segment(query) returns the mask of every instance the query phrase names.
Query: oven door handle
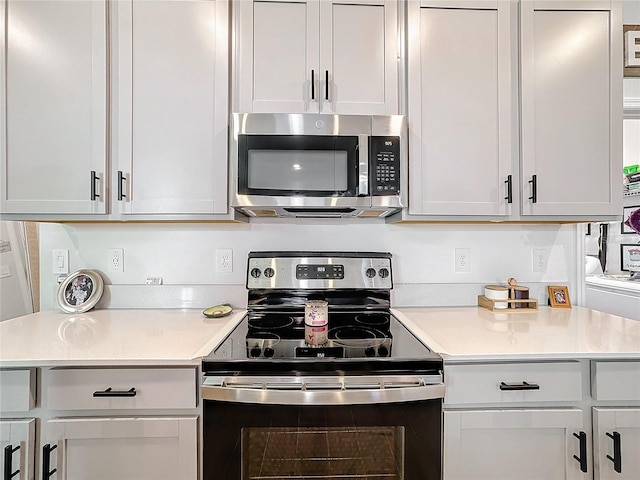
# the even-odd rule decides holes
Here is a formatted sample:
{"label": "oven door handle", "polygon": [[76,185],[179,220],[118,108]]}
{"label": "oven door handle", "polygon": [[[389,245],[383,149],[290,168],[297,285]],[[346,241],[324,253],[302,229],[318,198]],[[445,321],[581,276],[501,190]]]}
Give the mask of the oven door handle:
{"label": "oven door handle", "polygon": [[201,385],[202,400],[208,400],[239,403],[253,403],[287,405],[340,405],[393,403],[437,399],[444,399],[445,384],[438,384],[404,387],[366,389],[335,389],[309,390],[275,389],[212,385]]}

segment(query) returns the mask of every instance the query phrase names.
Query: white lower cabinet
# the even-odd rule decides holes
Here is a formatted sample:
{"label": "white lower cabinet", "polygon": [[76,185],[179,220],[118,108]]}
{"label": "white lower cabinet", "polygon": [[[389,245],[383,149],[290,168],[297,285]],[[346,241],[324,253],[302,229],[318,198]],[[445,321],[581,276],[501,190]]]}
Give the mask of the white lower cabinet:
{"label": "white lower cabinet", "polygon": [[3,473],[3,480],[25,480],[34,478],[35,440],[35,419],[31,418],[21,419],[0,420],[0,447],[2,451],[0,458],[0,469]]}
{"label": "white lower cabinet", "polygon": [[199,480],[199,434],[200,414],[197,397],[197,366],[150,366],[131,367],[96,367],[32,368],[0,370],[1,389],[0,436],[0,464],[3,480]]}
{"label": "white lower cabinet", "polygon": [[48,421],[44,427],[42,459],[43,479],[48,478],[71,480],[114,480],[197,480],[197,428],[198,420],[196,416],[180,417],[140,417],[88,418],[55,418]]}
{"label": "white lower cabinet", "polygon": [[640,408],[598,408],[593,408],[594,462],[594,479],[599,480],[636,480],[640,479]]}
{"label": "white lower cabinet", "polygon": [[584,368],[588,368],[588,363],[576,361],[556,361],[552,362],[516,362],[474,363],[445,365],[444,440],[444,480],[574,480],[591,478],[590,429],[589,416],[581,404],[583,398]]}
{"label": "white lower cabinet", "polygon": [[581,461],[586,465],[587,458],[583,459],[587,436],[579,437],[584,427],[583,411],[579,409],[557,409],[472,410],[456,411],[444,411],[445,432],[444,465],[444,479],[449,480],[516,480],[564,480],[585,478],[580,465]]}

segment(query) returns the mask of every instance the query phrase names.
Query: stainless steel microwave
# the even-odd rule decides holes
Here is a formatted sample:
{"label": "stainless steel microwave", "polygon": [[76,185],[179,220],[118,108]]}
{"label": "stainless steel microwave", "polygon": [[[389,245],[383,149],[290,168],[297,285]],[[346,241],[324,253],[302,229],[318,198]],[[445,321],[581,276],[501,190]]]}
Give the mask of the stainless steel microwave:
{"label": "stainless steel microwave", "polygon": [[385,217],[406,207],[407,162],[407,123],[405,116],[294,114],[234,113],[231,119],[230,145],[232,184],[231,206],[248,216],[294,217]]}

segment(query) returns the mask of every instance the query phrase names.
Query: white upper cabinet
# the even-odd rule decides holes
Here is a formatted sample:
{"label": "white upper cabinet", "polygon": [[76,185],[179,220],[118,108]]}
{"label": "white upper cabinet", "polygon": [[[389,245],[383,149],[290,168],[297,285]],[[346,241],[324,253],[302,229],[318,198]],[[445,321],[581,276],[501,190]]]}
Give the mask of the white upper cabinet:
{"label": "white upper cabinet", "polygon": [[521,91],[522,215],[570,215],[620,215],[622,198],[620,177],[622,166],[622,60],[621,9],[620,2],[602,0],[576,1],[544,0],[521,0]]}
{"label": "white upper cabinet", "polygon": [[117,34],[114,41],[117,53],[114,123],[115,167],[113,171],[113,201],[117,211],[125,215],[179,215],[224,214],[227,210],[228,35],[227,0],[169,2],[165,1],[137,1],[123,0],[113,4],[117,11]]}
{"label": "white upper cabinet", "polygon": [[0,75],[3,87],[0,92],[0,159],[2,178],[0,209],[1,213],[34,214],[104,214],[107,210],[107,14],[106,1],[46,1],[9,0],[0,2]]}
{"label": "white upper cabinet", "polygon": [[408,0],[407,31],[408,57],[408,114],[410,138],[409,211],[402,214],[402,219],[501,220],[558,221],[563,220],[613,220],[621,213],[622,191],[620,177],[622,165],[622,65],[621,6],[618,0]]}
{"label": "white upper cabinet", "polygon": [[409,213],[431,215],[480,215],[505,216],[511,213],[514,196],[517,192],[517,173],[512,164],[517,155],[517,132],[513,131],[516,120],[513,79],[517,66],[513,58],[516,46],[512,40],[516,27],[515,6],[512,2],[463,0],[442,2],[410,1],[408,7],[408,98],[408,113],[410,122]]}
{"label": "white upper cabinet", "polygon": [[398,86],[400,43],[398,35],[398,11],[400,2],[385,0],[330,1],[326,0],[288,1],[247,1],[235,2],[236,53],[234,79],[235,94],[233,108],[240,112],[269,112],[300,113],[305,112],[355,114],[399,114]]}

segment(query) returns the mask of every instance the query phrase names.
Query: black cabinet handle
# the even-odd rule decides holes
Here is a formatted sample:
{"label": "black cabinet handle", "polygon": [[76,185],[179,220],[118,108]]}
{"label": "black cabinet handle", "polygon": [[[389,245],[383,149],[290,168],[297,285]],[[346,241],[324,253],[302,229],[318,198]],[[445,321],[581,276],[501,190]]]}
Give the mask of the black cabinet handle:
{"label": "black cabinet handle", "polygon": [[313,68],[311,71],[311,99],[314,100],[315,100],[315,74]]}
{"label": "black cabinet handle", "polygon": [[126,198],[125,189],[125,184],[126,178],[122,171],[118,171],[118,185],[117,192],[118,200],[120,201]]}
{"label": "black cabinet handle", "polygon": [[506,184],[507,195],[503,198],[508,202],[506,203],[511,204],[513,199],[512,196],[512,175],[508,175],[507,179],[504,183]]}
{"label": "black cabinet handle", "polygon": [[57,467],[50,471],[51,456],[51,452],[57,448],[57,444],[51,447],[50,443],[43,446],[42,472],[42,480],[47,480],[57,471]]}
{"label": "black cabinet handle", "polygon": [[327,69],[325,72],[325,100],[329,101],[329,73]]}
{"label": "black cabinet handle", "polygon": [[540,390],[540,385],[533,383],[529,383],[524,381],[522,382],[501,382],[499,388],[504,391],[528,390]]}
{"label": "black cabinet handle", "polygon": [[606,457],[613,462],[614,466],[614,470],[618,473],[622,473],[621,447],[621,436],[619,432],[614,432],[611,433],[607,432],[605,434],[613,440],[613,446],[614,452],[612,457],[608,455]]}
{"label": "black cabinet handle", "polygon": [[579,434],[573,433],[574,437],[578,438],[580,442],[580,456],[573,455],[573,458],[578,461],[580,465],[580,469],[583,473],[587,473],[587,450],[586,433],[581,431]]}
{"label": "black cabinet handle", "polygon": [[12,472],[12,457],[14,452],[20,449],[20,444],[14,448],[11,443],[4,447],[4,463],[3,480],[10,480],[20,472],[20,468],[14,472]]}
{"label": "black cabinet handle", "polygon": [[135,397],[137,393],[135,387],[131,387],[130,389],[125,391],[121,390],[114,390],[110,387],[109,387],[103,391],[96,391],[93,393],[93,397]]}
{"label": "black cabinet handle", "polygon": [[532,175],[532,179],[527,182],[532,185],[531,186],[531,196],[528,197],[532,204],[533,203],[537,203],[537,175]]}
{"label": "black cabinet handle", "polygon": [[96,182],[99,181],[99,177],[96,173],[96,171],[91,171],[91,200],[93,201],[100,197],[100,196],[97,192]]}

